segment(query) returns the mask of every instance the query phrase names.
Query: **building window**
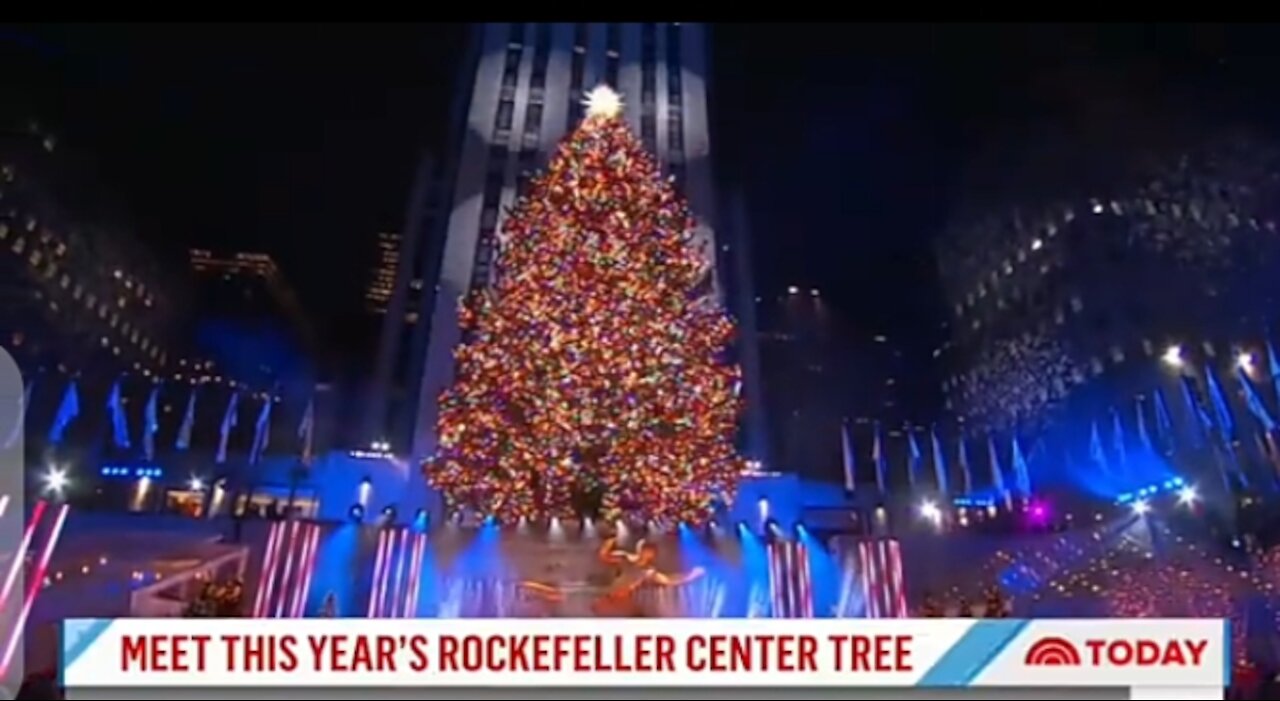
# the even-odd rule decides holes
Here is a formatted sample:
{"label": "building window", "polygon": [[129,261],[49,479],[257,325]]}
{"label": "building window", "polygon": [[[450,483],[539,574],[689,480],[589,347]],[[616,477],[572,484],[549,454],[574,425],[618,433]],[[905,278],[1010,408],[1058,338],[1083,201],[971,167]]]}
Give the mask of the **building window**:
{"label": "building window", "polygon": [[679,25],[674,23],[667,26],[667,41],[666,45],[668,80],[668,100],[670,105],[682,106],[682,68],[681,35]]}
{"label": "building window", "polygon": [[616,23],[609,23],[606,27],[606,53],[605,80],[606,84],[616,87],[618,82],[620,55],[620,26]]}
{"label": "building window", "polygon": [[[574,128],[582,120],[584,108],[582,101],[583,86],[585,67],[585,51],[575,51],[571,60],[571,67],[569,101],[569,128]],[[585,34],[585,25],[578,23],[578,27]]]}
{"label": "building window", "polygon": [[535,32],[535,50],[530,81],[530,99],[542,100],[549,60],[550,40],[550,25],[546,23],[538,23]]}
{"label": "building window", "polygon": [[490,147],[487,164],[487,172],[491,175],[496,174],[501,175],[505,169],[507,156],[507,147],[503,144],[495,144]]}
{"label": "building window", "polygon": [[643,23],[641,31],[641,104],[654,104],[656,97],[656,23]]}
{"label": "building window", "polygon": [[647,151],[651,153],[656,153],[656,117],[652,114],[644,114],[641,119],[641,130],[642,140]]}
{"label": "building window", "polygon": [[524,131],[526,136],[532,135],[536,137],[540,131],[543,114],[543,108],[542,104],[532,103],[527,106]]}
{"label": "building window", "polygon": [[517,48],[507,50],[505,61],[502,82],[503,87],[510,88],[514,88],[517,82],[519,65],[521,56],[521,50]]}
{"label": "building window", "polygon": [[495,131],[499,133],[509,131],[512,125],[514,113],[514,102],[509,100],[503,100],[499,105],[495,120]]}
{"label": "building window", "polygon": [[485,205],[496,205],[500,199],[503,186],[503,175],[500,173],[492,173],[487,177],[483,199]]}
{"label": "building window", "polygon": [[669,118],[668,133],[668,140],[670,150],[683,153],[684,147],[682,123],[682,119],[677,115],[673,115]]}
{"label": "building window", "polygon": [[617,86],[619,79],[619,58],[616,54],[612,53],[606,57],[605,84],[612,86]]}
{"label": "building window", "polygon": [[525,27],[525,23],[512,23],[509,30],[509,46],[517,48],[521,47],[524,41]]}
{"label": "building window", "polygon": [[518,160],[518,174],[526,176],[530,175],[536,170],[537,164],[537,151],[532,148],[521,151]]}

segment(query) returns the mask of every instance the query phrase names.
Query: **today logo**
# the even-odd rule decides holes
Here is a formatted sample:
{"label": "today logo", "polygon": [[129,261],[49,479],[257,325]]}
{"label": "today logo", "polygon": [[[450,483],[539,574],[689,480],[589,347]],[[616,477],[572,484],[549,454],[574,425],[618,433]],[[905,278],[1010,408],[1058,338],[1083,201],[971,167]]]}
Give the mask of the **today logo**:
{"label": "today logo", "polygon": [[1024,660],[1026,666],[1047,667],[1077,667],[1083,665],[1121,667],[1193,667],[1202,665],[1209,641],[1205,639],[1088,639],[1083,642],[1083,654],[1079,646],[1062,637],[1046,637],[1038,640],[1028,647]]}

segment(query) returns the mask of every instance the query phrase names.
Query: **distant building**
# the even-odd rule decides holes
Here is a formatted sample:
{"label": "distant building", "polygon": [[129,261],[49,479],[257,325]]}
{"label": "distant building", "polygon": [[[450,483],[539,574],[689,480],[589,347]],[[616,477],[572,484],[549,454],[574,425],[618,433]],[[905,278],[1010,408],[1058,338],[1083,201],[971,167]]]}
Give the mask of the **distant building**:
{"label": "distant building", "polygon": [[380,318],[372,360],[372,374],[367,377],[366,399],[359,422],[360,432],[353,445],[387,442],[399,450],[407,449],[418,417],[418,388],[425,361],[429,328],[420,311],[430,306],[434,291],[423,282],[434,279],[438,273],[447,217],[443,216],[446,186],[437,169],[439,162],[430,157],[423,157],[411,189],[405,215],[404,234],[380,234],[376,240],[375,266],[366,294],[367,309]]}
{"label": "distant building", "polygon": [[[377,234],[375,241],[375,253],[364,295],[366,311],[376,315],[386,315],[388,304],[394,294],[396,277],[402,242],[401,234],[383,232]],[[416,286],[420,289],[422,279],[416,279]]]}
{"label": "distant building", "polygon": [[181,276],[177,276],[122,226],[109,203],[98,201],[99,185],[87,178],[72,154],[62,152],[55,136],[36,124],[0,123],[0,344],[15,358],[32,390],[32,402],[25,412],[28,448],[43,448],[50,423],[72,378],[77,382],[82,415],[69,427],[61,448],[65,456],[84,454],[91,459],[111,449],[104,441],[105,404],[111,385],[120,380],[127,402],[145,394],[155,380],[171,381],[183,374],[187,348],[182,325],[190,296]]}
{"label": "distant building", "polygon": [[0,339],[27,371],[63,364],[71,372],[83,372],[92,364],[160,373],[168,364],[172,350],[174,321],[182,306],[180,285],[138,241],[99,217],[100,212],[73,209],[85,186],[75,181],[78,176],[55,152],[56,138],[32,124],[26,128],[0,131],[0,245],[1,287],[5,290]]}
{"label": "distant building", "polygon": [[1274,413],[1277,406],[1267,385],[1274,368],[1266,368],[1264,339],[1279,320],[1280,280],[1280,149],[1266,141],[1233,132],[1219,139],[1191,140],[1144,153],[1115,150],[1093,173],[1089,181],[1063,183],[1061,197],[1037,197],[991,205],[957,222],[938,242],[939,267],[951,318],[952,339],[941,355],[947,373],[942,385],[950,408],[965,420],[971,432],[1004,431],[1063,439],[1048,451],[1087,463],[1089,432],[1100,423],[1110,452],[1116,424],[1133,446],[1155,429],[1154,391],[1160,389],[1180,431],[1197,426],[1182,400],[1182,379],[1208,407],[1208,373],[1213,372],[1238,421],[1240,449],[1254,450],[1250,417],[1236,371],[1244,366]]}
{"label": "distant building", "polygon": [[265,388],[277,385],[291,390],[291,394],[306,393],[314,382],[317,347],[313,326],[303,310],[292,287],[287,282],[271,256],[258,252],[236,252],[218,254],[206,249],[191,249],[189,262],[193,276],[194,304],[191,311],[196,346],[204,357],[211,358],[228,372],[251,386]]}
{"label": "distant building", "polygon": [[[903,349],[882,333],[854,328],[822,298],[820,290],[795,286],[761,303],[761,348],[765,395],[768,399],[772,452],[770,468],[795,473],[813,482],[842,482],[841,426],[847,423],[852,429],[860,465],[868,466],[874,427],[879,422],[887,444],[901,445],[901,430],[908,426],[922,427],[931,416],[928,405],[921,402],[919,369],[911,367]],[[869,469],[864,469],[860,481],[875,480]]]}

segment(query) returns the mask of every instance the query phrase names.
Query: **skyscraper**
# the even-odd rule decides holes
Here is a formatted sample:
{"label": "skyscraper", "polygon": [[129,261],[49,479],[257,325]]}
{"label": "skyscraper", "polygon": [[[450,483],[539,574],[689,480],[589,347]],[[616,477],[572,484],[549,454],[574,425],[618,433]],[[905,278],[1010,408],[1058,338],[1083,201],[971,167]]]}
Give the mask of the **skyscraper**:
{"label": "skyscraper", "polygon": [[[736,313],[742,299],[751,300],[748,280],[733,281],[748,267],[734,257],[747,255],[717,229],[718,203],[710,158],[707,94],[707,33],[703,25],[675,23],[491,23],[476,27],[474,56],[468,57],[455,118],[459,121],[445,162],[447,215],[433,231],[421,226],[424,282],[420,307],[425,312],[409,354],[422,358],[418,369],[411,359],[405,384],[416,387],[409,440],[412,457],[419,460],[434,452],[437,397],[453,378],[453,351],[461,340],[456,316],[459,298],[493,282],[497,232],[504,216],[558,143],[583,118],[582,95],[600,83],[613,87],[623,95],[626,119],[683,194],[698,222],[694,242],[713,264],[707,287],[741,322],[754,316]],[[755,381],[754,353],[741,353],[748,367],[745,391],[750,402]],[[742,328],[741,338],[754,344],[755,328]]]}
{"label": "skyscraper", "polygon": [[365,305],[368,312],[377,315],[384,315],[387,311],[387,305],[393,294],[402,238],[399,234],[382,232],[377,234],[375,256],[369,274],[369,279],[365,288]]}

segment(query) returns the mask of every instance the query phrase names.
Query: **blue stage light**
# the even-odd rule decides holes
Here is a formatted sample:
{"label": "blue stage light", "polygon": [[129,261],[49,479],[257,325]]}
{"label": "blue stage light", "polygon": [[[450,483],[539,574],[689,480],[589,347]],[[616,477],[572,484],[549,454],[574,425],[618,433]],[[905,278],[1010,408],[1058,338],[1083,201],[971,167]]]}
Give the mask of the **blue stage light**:
{"label": "blue stage light", "polygon": [[352,521],[359,522],[363,521],[365,513],[363,505],[357,503],[351,506],[349,510],[349,516]]}

